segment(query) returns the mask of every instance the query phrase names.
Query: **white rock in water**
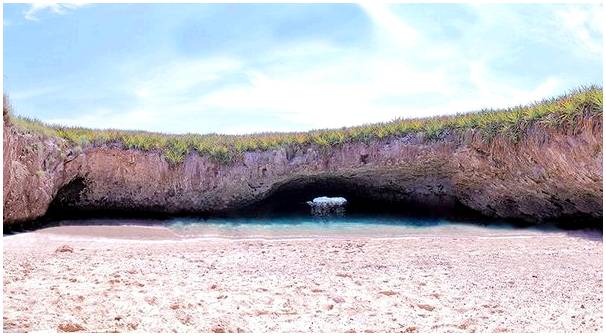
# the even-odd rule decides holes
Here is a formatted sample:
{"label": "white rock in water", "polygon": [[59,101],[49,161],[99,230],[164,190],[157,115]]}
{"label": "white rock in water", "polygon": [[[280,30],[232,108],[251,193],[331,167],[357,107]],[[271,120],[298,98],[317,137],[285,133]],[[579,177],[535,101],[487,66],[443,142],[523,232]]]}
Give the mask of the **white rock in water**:
{"label": "white rock in water", "polygon": [[347,202],[346,198],[340,197],[318,197],[306,203],[311,206],[311,215],[317,216],[342,215],[345,213],[345,206]]}
{"label": "white rock in water", "polygon": [[342,197],[328,197],[322,196],[324,197],[319,197],[315,198],[310,202],[308,202],[308,204],[313,205],[313,204],[330,205],[338,206],[343,205],[347,203],[346,199]]}

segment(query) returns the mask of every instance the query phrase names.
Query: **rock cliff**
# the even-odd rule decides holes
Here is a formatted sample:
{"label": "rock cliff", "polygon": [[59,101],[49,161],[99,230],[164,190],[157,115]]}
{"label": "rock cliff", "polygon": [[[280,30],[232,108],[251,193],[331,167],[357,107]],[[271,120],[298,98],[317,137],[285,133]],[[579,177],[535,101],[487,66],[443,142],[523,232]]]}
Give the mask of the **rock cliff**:
{"label": "rock cliff", "polygon": [[462,205],[487,216],[538,222],[579,218],[598,221],[602,218],[602,114],[578,119],[573,127],[560,128],[537,124],[529,128],[518,142],[499,134],[488,141],[474,129],[446,132],[437,139],[429,138],[420,133],[363,142],[351,142],[329,147],[316,145],[290,146],[272,150],[247,152],[241,158],[230,163],[218,163],[192,151],[181,164],[170,164],[159,152],[122,149],[112,144],[80,148],[70,145],[64,140],[24,130],[4,120],[4,226],[44,216],[51,204],[56,211],[94,210],[147,212],[172,214],[195,213],[213,214],[253,206],[287,190],[322,188],[394,204],[415,205],[448,209],[456,205]]}

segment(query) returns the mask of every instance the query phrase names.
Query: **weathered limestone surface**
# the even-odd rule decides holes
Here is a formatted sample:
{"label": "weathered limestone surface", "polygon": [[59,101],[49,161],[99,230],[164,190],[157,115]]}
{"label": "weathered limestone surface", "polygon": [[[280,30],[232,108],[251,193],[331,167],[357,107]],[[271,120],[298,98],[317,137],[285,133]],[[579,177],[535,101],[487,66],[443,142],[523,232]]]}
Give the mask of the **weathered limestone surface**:
{"label": "weathered limestone surface", "polygon": [[325,148],[313,145],[302,148],[290,147],[266,151],[248,152],[231,164],[220,164],[192,152],[180,165],[170,165],[160,153],[121,149],[115,146],[88,147],[82,149],[70,147],[65,141],[28,133],[4,123],[4,225],[33,219],[44,215],[52,201],[77,209],[154,211],[168,213],[193,212],[214,212],[235,209],[263,200],[281,187],[310,179],[327,178],[353,185],[370,198],[400,202],[416,202],[428,205],[447,206],[459,202],[488,216],[529,220],[534,222],[576,216],[602,218],[602,117],[582,119],[573,129],[563,130],[538,125],[530,129],[520,142],[512,143],[507,137],[497,136],[490,141],[483,139],[477,131],[455,132],[442,135],[439,140],[430,140],[419,134]]}

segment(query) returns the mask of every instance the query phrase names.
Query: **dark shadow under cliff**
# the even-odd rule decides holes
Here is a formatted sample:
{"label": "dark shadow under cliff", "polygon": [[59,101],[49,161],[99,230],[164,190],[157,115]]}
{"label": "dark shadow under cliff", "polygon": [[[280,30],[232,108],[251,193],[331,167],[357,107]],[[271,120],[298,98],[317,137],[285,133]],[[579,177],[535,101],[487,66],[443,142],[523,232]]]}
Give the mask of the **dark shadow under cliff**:
{"label": "dark shadow under cliff", "polygon": [[[61,188],[52,202],[46,215],[35,221],[19,223],[4,233],[26,231],[54,225],[61,220],[70,219],[114,218],[167,219],[178,217],[195,217],[204,219],[216,217],[245,218],[266,218],[310,216],[310,207],[306,202],[320,196],[345,197],[348,201],[345,216],[389,216],[403,218],[430,219],[443,219],[485,225],[504,223],[520,227],[551,225],[566,229],[577,229],[581,228],[602,229],[602,221],[584,216],[570,216],[543,223],[531,223],[518,220],[488,217],[467,207],[452,197],[444,197],[440,192],[422,197],[407,195],[405,191],[385,184],[379,185],[370,183],[364,178],[355,178],[325,174],[294,178],[272,188],[261,198],[253,202],[226,211],[208,212],[189,212],[167,213],[161,208],[141,208],[91,207],[73,206],[79,202],[81,193],[85,192],[87,186],[85,178],[77,177]],[[448,189],[449,185],[438,185],[434,190]]]}
{"label": "dark shadow under cliff", "polygon": [[400,188],[383,184],[371,184],[372,179],[366,178],[346,177],[337,175],[323,174],[323,175],[300,177],[289,180],[272,188],[263,198],[246,206],[224,213],[228,215],[252,217],[266,217],[290,215],[308,215],[311,207],[306,203],[316,197],[343,197],[347,199],[347,214],[386,214],[404,216],[417,216],[450,217],[448,216],[476,213],[465,207],[452,198],[437,194],[425,194],[426,198],[408,193]]}

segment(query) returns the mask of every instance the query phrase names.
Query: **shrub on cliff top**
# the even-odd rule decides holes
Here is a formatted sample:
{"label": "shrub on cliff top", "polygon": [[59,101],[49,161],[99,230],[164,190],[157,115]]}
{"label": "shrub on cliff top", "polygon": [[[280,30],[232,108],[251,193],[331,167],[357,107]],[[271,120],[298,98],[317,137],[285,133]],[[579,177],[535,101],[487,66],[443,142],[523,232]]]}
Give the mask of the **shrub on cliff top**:
{"label": "shrub on cliff top", "polygon": [[[601,115],[603,110],[602,88],[593,86],[575,90],[566,95],[528,105],[498,110],[488,110],[445,116],[411,119],[397,119],[393,121],[338,129],[315,130],[307,132],[279,133],[272,132],[246,135],[194,134],[173,135],[141,131],[110,130],[97,130],[78,127],[67,127],[55,125],[47,125],[34,119],[11,116],[11,121],[19,127],[35,133],[60,137],[79,146],[96,146],[110,144],[116,144],[124,148],[148,151],[156,150],[162,152],[169,163],[176,164],[182,162],[190,152],[195,151],[220,163],[228,163],[245,152],[278,148],[288,145],[302,146],[315,145],[324,147],[335,146],[354,141],[367,141],[414,133],[419,133],[429,140],[439,139],[445,132],[472,129],[478,129],[488,140],[498,134],[509,136],[515,142],[522,137],[526,129],[536,122],[558,127],[567,127],[582,117]],[[8,105],[5,97],[5,112]]]}

